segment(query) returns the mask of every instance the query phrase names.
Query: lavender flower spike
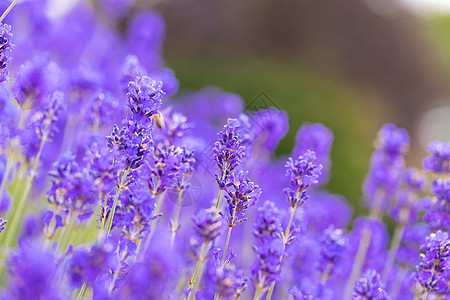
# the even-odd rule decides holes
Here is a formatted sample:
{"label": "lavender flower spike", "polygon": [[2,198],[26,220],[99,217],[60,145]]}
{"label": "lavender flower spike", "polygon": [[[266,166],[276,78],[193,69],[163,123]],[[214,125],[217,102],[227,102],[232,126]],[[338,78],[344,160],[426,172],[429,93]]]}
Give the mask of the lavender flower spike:
{"label": "lavender flower spike", "polygon": [[2,218],[0,218],[0,234],[5,228],[6,223],[7,225],[7,221]]}
{"label": "lavender flower spike", "polygon": [[354,299],[359,300],[388,300],[389,298],[388,294],[384,289],[384,284],[381,280],[381,275],[371,268],[365,272],[363,276],[360,280],[355,282],[354,293],[353,292]]}
{"label": "lavender flower spike", "polygon": [[11,42],[13,35],[11,32],[11,26],[7,24],[0,23],[0,83],[2,82],[9,81],[7,66],[10,61],[12,60],[11,55],[12,50],[15,46]]}
{"label": "lavender flower spike", "polygon": [[429,171],[439,174],[450,174],[450,143],[444,143],[439,141],[435,141],[428,144],[428,149],[431,155],[430,157],[426,157],[423,161],[424,168]]}
{"label": "lavender flower spike", "polygon": [[286,169],[286,175],[290,180],[290,186],[284,190],[292,207],[297,208],[303,204],[309,197],[306,193],[306,191],[310,186],[318,183],[318,178],[321,174],[322,166],[321,164],[315,164],[316,156],[314,151],[308,150],[304,154],[299,156],[296,160],[289,158],[285,165]]}

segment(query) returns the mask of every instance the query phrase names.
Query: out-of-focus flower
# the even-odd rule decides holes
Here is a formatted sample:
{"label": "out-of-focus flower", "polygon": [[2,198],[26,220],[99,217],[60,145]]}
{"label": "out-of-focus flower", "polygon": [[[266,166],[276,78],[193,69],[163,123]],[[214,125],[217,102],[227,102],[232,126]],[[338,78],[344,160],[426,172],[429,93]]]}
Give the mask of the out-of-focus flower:
{"label": "out-of-focus flower", "polygon": [[365,272],[360,280],[355,282],[354,293],[353,292],[354,299],[359,300],[388,300],[389,298],[388,294],[384,289],[384,284],[381,280],[381,275],[371,268]]}

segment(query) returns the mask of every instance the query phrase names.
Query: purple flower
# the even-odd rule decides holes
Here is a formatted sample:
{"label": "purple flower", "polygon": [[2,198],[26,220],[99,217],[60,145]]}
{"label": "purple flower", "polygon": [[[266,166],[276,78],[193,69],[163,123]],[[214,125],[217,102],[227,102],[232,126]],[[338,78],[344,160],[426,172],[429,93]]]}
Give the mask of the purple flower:
{"label": "purple flower", "polygon": [[90,175],[88,170],[78,165],[75,159],[75,155],[70,153],[65,153],[58,161],[54,163],[53,168],[49,173],[52,179],[52,186],[47,192],[47,198],[50,203],[56,206],[62,214],[63,220],[69,212],[84,217],[92,214],[97,200],[97,195],[95,192],[93,179]]}
{"label": "purple flower", "polygon": [[158,112],[161,106],[162,102],[162,97],[165,94],[162,90],[162,82],[153,80],[145,75],[141,77],[137,77],[134,81],[130,81],[128,85],[127,95],[127,105],[133,114],[141,114],[146,117],[150,117]]}
{"label": "purple flower", "polygon": [[315,164],[316,156],[314,151],[307,150],[304,154],[299,156],[296,160],[289,158],[285,165],[286,169],[286,175],[290,180],[290,186],[284,190],[292,207],[300,207],[309,197],[306,193],[306,191],[310,186],[318,183],[318,179],[321,173],[322,165],[318,164]]}
{"label": "purple flower", "polygon": [[260,146],[260,148],[270,153],[274,151],[277,146],[279,142],[286,134],[288,130],[288,117],[286,113],[273,108],[267,108],[269,109],[257,111],[251,118],[251,128],[253,132],[255,143]]}
{"label": "purple flower", "polygon": [[450,174],[450,143],[444,143],[439,141],[435,141],[428,144],[428,149],[431,155],[430,157],[426,157],[423,161],[424,169],[430,171],[440,174]]}
{"label": "purple flower", "polygon": [[41,245],[28,244],[23,242],[19,244],[19,249],[12,253],[7,262],[10,277],[8,289],[10,291],[4,293],[1,298],[4,299],[42,299],[57,300],[69,297],[68,295],[63,296],[64,290],[59,288],[54,288],[59,284],[57,280],[58,262],[54,254],[45,250]]}
{"label": "purple flower", "polygon": [[274,280],[277,280],[280,272],[281,259],[284,254],[284,243],[281,237],[282,233],[280,218],[280,214],[274,203],[267,200],[262,207],[258,208],[258,214],[253,226],[253,234],[258,242],[253,247],[257,257],[251,268],[253,286],[260,292],[265,292]]}
{"label": "purple flower", "polygon": [[238,299],[242,293],[246,288],[248,279],[244,275],[243,270],[237,270],[233,263],[229,265],[224,267],[220,265],[215,268],[212,273],[212,278],[215,292],[217,293],[220,299],[229,300],[234,299]]}
{"label": "purple flower", "polygon": [[62,109],[62,105],[64,101],[64,94],[59,91],[54,91],[51,95],[43,111],[35,114],[36,120],[33,120],[33,123],[37,137],[41,140],[47,141],[51,141],[53,135],[59,131],[57,126],[57,122]]}
{"label": "purple flower", "polygon": [[381,275],[371,268],[365,272],[360,280],[355,282],[354,293],[353,292],[354,299],[359,300],[388,300],[389,298],[388,294],[384,289],[384,284],[381,280]]}
{"label": "purple flower", "polygon": [[4,23],[0,23],[0,83],[2,82],[9,81],[9,76],[8,78],[9,73],[7,69],[8,63],[12,60],[11,53],[15,45],[11,43],[13,35],[11,31],[11,26]]}
{"label": "purple flower", "polygon": [[448,278],[450,278],[450,241],[448,232],[443,232],[439,230],[435,233],[431,233],[426,239],[426,243],[421,246],[421,248],[424,252],[421,256],[421,262],[416,267],[415,277],[422,286],[426,293],[433,292],[440,294],[446,294],[450,293],[450,289],[448,286]]}
{"label": "purple flower", "polygon": [[232,171],[239,165],[245,154],[245,148],[242,144],[242,140],[238,132],[238,128],[240,125],[239,119],[228,119],[224,129],[217,134],[221,137],[215,144],[213,149],[214,153],[214,158],[221,173],[216,174],[216,179],[221,189],[223,189],[226,182],[228,181]]}
{"label": "purple flower", "polygon": [[289,294],[291,294],[293,296],[294,300],[312,300],[315,298],[311,295],[307,294],[299,289],[297,286],[294,286],[289,289]]}
{"label": "purple flower", "polygon": [[323,168],[322,174],[318,178],[319,184],[325,184],[328,180],[329,174],[329,170],[331,166],[330,157],[330,153],[333,140],[333,134],[328,128],[323,125],[319,123],[313,124],[307,124],[303,125],[297,133],[296,138],[296,145],[293,151],[294,155],[299,155],[306,152],[308,149],[314,151],[316,154],[318,163],[322,164]]}
{"label": "purple flower", "polygon": [[20,67],[15,76],[14,84],[12,90],[15,98],[20,106],[25,110],[35,107],[40,105],[45,98],[53,91],[57,88],[61,88],[60,84],[61,82],[61,73],[56,63],[50,61],[49,55],[40,53],[33,56],[31,60],[26,62]]}
{"label": "purple flower", "polygon": [[431,191],[434,196],[431,202],[431,208],[427,210],[423,220],[428,223],[433,230],[442,229],[446,231],[450,230],[450,179],[438,179],[433,181],[431,185]]}
{"label": "purple flower", "polygon": [[409,138],[406,131],[391,124],[385,124],[379,132],[375,143],[376,149],[372,155],[371,160],[371,166],[368,174],[363,186],[364,193],[366,196],[366,203],[368,207],[372,207],[377,206],[377,209],[385,209],[399,188],[403,174],[405,170],[405,165],[403,156],[407,151],[409,147]]}
{"label": "purple flower", "polygon": [[196,214],[191,217],[191,219],[194,224],[194,230],[197,234],[205,242],[214,242],[219,235],[222,227],[222,222],[220,216],[216,215],[216,211],[214,207],[207,209],[202,209]]}
{"label": "purple flower", "polygon": [[261,188],[253,182],[248,178],[248,171],[240,171],[236,174],[233,172],[230,177],[230,181],[225,188],[226,193],[225,197],[228,203],[228,222],[230,227],[233,227],[243,222],[247,219],[245,216],[245,210],[255,205],[258,201],[261,194]]}
{"label": "purple flower", "polygon": [[0,218],[0,234],[5,228],[6,223],[7,225],[7,221],[2,218]]}
{"label": "purple flower", "polygon": [[342,256],[344,251],[348,246],[348,239],[342,229],[335,229],[333,225],[330,225],[325,231],[321,239],[321,248],[319,261],[317,267],[320,272],[325,279],[327,279],[333,274],[336,263],[340,260]]}
{"label": "purple flower", "polygon": [[85,283],[89,286],[93,287],[99,277],[107,273],[116,266],[117,262],[115,252],[116,246],[109,240],[101,244],[94,245],[90,250],[88,250],[81,248],[74,251],[71,258],[68,261],[68,273],[71,283],[74,287],[79,288]]}

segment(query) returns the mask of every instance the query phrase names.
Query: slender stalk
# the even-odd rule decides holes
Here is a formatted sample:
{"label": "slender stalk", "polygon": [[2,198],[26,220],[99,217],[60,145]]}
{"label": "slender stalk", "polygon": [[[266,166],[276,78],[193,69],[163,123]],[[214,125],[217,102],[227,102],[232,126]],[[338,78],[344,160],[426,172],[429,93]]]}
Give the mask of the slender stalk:
{"label": "slender stalk", "polygon": [[204,260],[204,254],[206,250],[208,242],[204,241],[203,244],[201,251],[200,256],[197,262],[193,275],[190,279],[190,283],[188,289],[194,288],[193,289],[193,290],[189,292],[188,297],[188,299],[195,297],[195,293],[198,287],[198,283],[199,283],[201,278],[202,272],[200,274],[198,279],[196,279],[197,273]]}
{"label": "slender stalk", "polygon": [[125,170],[121,177],[121,179],[119,184],[117,187],[114,199],[113,206],[109,214],[107,222],[106,235],[107,236],[109,235],[112,227],[112,224],[116,208],[118,203],[118,199],[120,192],[121,188],[122,189],[126,179],[129,173],[129,169]]}
{"label": "slender stalk", "polygon": [[[222,191],[222,190],[219,186],[219,192],[216,204],[216,214],[217,214],[219,207]],[[222,182],[225,179],[227,166],[228,162],[226,160],[225,162],[224,169],[222,178]]]}
{"label": "slender stalk", "polygon": [[[286,227],[284,238],[284,244],[286,245],[287,242],[290,234],[290,229],[295,213],[297,207],[293,206],[295,207],[292,207],[290,217],[287,228]],[[270,300],[272,296],[274,289],[275,285],[275,281],[273,281],[271,285],[267,295],[266,300]],[[283,254],[281,257],[280,255],[280,262],[283,260],[284,256]],[[277,268],[280,268],[281,264],[280,266]]]}
{"label": "slender stalk", "polygon": [[[368,249],[371,241],[372,231],[365,225],[362,234],[362,238],[360,241],[356,255],[352,267],[350,275],[346,283],[344,293],[344,299],[351,299],[352,292],[354,283],[360,275],[365,261]],[[381,206],[384,193],[380,190],[375,196],[374,202],[368,218],[372,220],[381,218]]]}
{"label": "slender stalk", "polygon": [[15,160],[15,155],[16,154],[12,153],[8,156],[7,162],[3,176],[0,188],[0,199],[2,199],[3,195],[4,192],[9,182],[9,176],[11,168],[12,165]]}
{"label": "slender stalk", "polygon": [[[150,233],[147,236],[145,240],[144,247],[142,247],[142,251],[140,257],[143,258],[143,256],[147,250],[150,244],[152,238],[155,232],[155,231],[157,224],[158,218],[154,220],[153,219],[152,224],[150,229]],[[157,215],[158,214],[162,211],[162,203],[165,195],[165,191],[158,196],[158,198],[156,204],[155,214]]]}
{"label": "slender stalk", "polygon": [[69,220],[68,224],[65,225],[63,229],[60,237],[60,241],[58,246],[58,250],[62,252],[64,252],[66,249],[69,243],[71,233],[75,225],[76,220],[77,216],[76,214],[72,214],[72,215]]}
{"label": "slender stalk", "polygon": [[14,0],[9,6],[3,14],[2,14],[0,18],[0,22],[2,22],[7,15],[15,5],[18,1],[19,0]]}
{"label": "slender stalk", "polygon": [[79,300],[83,299],[86,289],[86,285],[87,287],[86,283],[83,283],[82,287],[81,287],[77,297],[77,300]]}
{"label": "slender stalk", "polygon": [[[173,225],[171,229],[172,233],[171,234],[171,244],[170,251],[171,253],[174,246],[174,245],[176,233],[178,231],[179,227],[178,223],[179,217],[179,212],[182,200],[182,196],[184,191],[184,189],[180,189],[178,192],[178,198],[176,210],[175,215],[175,219]],[[182,177],[182,186],[184,183],[184,174]]]}
{"label": "slender stalk", "polygon": [[11,220],[10,224],[5,230],[5,238],[4,242],[2,246],[2,251],[0,255],[0,271],[4,260],[4,256],[7,250],[11,245],[13,241],[17,236],[18,231],[22,222],[23,217],[26,204],[35,176],[44,144],[47,138],[48,137],[44,136],[41,141],[39,149],[34,161],[32,163],[32,168],[21,197],[15,210],[10,212],[10,217],[7,219]]}
{"label": "slender stalk", "polygon": [[[229,226],[229,228],[226,242],[222,259],[222,264],[224,263],[228,247],[230,239],[231,233],[233,226]],[[236,216],[236,212],[237,202],[236,204],[233,211],[232,219],[232,223],[234,222],[235,214]]]}
{"label": "slender stalk", "polygon": [[394,261],[398,251],[405,229],[405,224],[398,224],[398,226],[396,226],[391,244],[391,250],[390,248],[388,259],[384,268],[382,277],[385,282],[389,275],[391,271],[394,264]]}

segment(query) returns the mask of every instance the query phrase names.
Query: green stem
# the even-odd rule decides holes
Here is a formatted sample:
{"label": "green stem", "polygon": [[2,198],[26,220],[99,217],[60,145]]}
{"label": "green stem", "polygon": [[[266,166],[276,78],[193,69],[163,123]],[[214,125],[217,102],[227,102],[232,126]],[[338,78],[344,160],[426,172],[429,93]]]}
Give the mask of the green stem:
{"label": "green stem", "polygon": [[83,283],[82,287],[81,287],[77,297],[77,300],[79,300],[83,299],[86,289],[87,286],[86,283]]}
{"label": "green stem", "polygon": [[203,244],[199,259],[198,260],[193,275],[190,280],[190,283],[188,289],[194,288],[193,289],[188,295],[188,299],[191,299],[191,295],[193,297],[195,297],[195,293],[198,287],[198,283],[200,282],[202,271],[198,279],[196,279],[197,273],[200,267],[203,263],[204,258],[204,254],[206,250],[208,242],[204,241]]}
{"label": "green stem", "polygon": [[398,251],[405,229],[405,224],[398,224],[395,229],[392,240],[387,262],[383,270],[382,277],[385,282],[388,277],[393,265],[394,265],[394,261]]}
{"label": "green stem", "polygon": [[[141,258],[143,258],[143,256],[147,250],[150,244],[152,238],[155,232],[155,231],[157,224],[158,218],[154,220],[153,219],[152,224],[150,230],[150,232],[146,238],[145,241],[144,247],[141,248],[142,252],[140,255]],[[162,210],[162,203],[165,195],[165,191],[158,196],[158,199],[156,204],[155,215],[159,214]]]}
{"label": "green stem", "polygon": [[[218,212],[219,207],[222,191],[222,190],[219,186],[219,192],[216,204],[216,215]],[[225,179],[227,166],[228,162],[226,160],[225,162],[224,169],[222,178],[222,182]]]}
{"label": "green stem", "polygon": [[226,242],[222,259],[222,264],[224,264],[225,259],[229,243],[232,229],[234,225],[234,219],[235,219],[237,204],[239,203],[235,203],[234,210],[233,208],[233,213],[231,223],[229,226],[229,228]]}
{"label": "green stem", "polygon": [[34,161],[32,163],[32,167],[31,172],[25,184],[25,188],[19,201],[18,205],[15,210],[11,210],[9,215],[8,220],[11,220],[9,226],[5,230],[5,241],[2,246],[2,251],[0,255],[0,272],[3,265],[5,257],[4,256],[7,250],[12,244],[13,240],[18,236],[18,232],[20,228],[25,210],[26,204],[34,179],[41,155],[45,141],[47,137],[45,135],[41,141],[39,149]]}
{"label": "green stem", "polygon": [[75,225],[76,220],[77,216],[76,214],[72,214],[70,217],[68,224],[65,225],[61,233],[60,240],[58,247],[58,249],[60,252],[64,252],[67,248],[70,239],[71,233]]}
{"label": "green stem", "polygon": [[7,15],[15,5],[18,1],[19,0],[14,0],[2,15],[0,18],[0,22],[2,22]]}
{"label": "green stem", "polygon": [[[366,257],[368,249],[370,244],[372,233],[371,229],[366,225],[362,231],[362,237],[359,243],[357,252],[352,267],[350,275],[346,283],[344,293],[344,299],[351,299],[354,283],[359,277],[361,273]],[[381,206],[384,193],[380,191],[375,195],[374,204],[370,210],[369,219],[372,220],[381,219]]]}
{"label": "green stem", "polygon": [[[177,230],[178,232],[178,228],[179,212],[182,200],[182,197],[184,189],[180,189],[178,192],[178,200],[175,215],[175,219],[173,225],[171,229],[172,233],[171,234],[171,253],[174,246],[175,238]],[[182,177],[182,186],[184,183],[184,174]]]}
{"label": "green stem", "polygon": [[9,174],[14,161],[15,161],[15,154],[13,153],[11,153],[8,157],[7,163],[4,171],[2,180],[0,188],[0,199],[2,199],[3,195],[4,192],[8,184],[9,180]]}
{"label": "green stem", "polygon": [[121,179],[119,184],[117,187],[114,199],[113,206],[109,214],[107,222],[106,235],[107,236],[109,236],[112,226],[112,224],[116,208],[118,204],[118,199],[120,192],[121,188],[122,189],[127,176],[128,176],[129,172],[128,168],[127,170],[125,170],[121,177]]}

